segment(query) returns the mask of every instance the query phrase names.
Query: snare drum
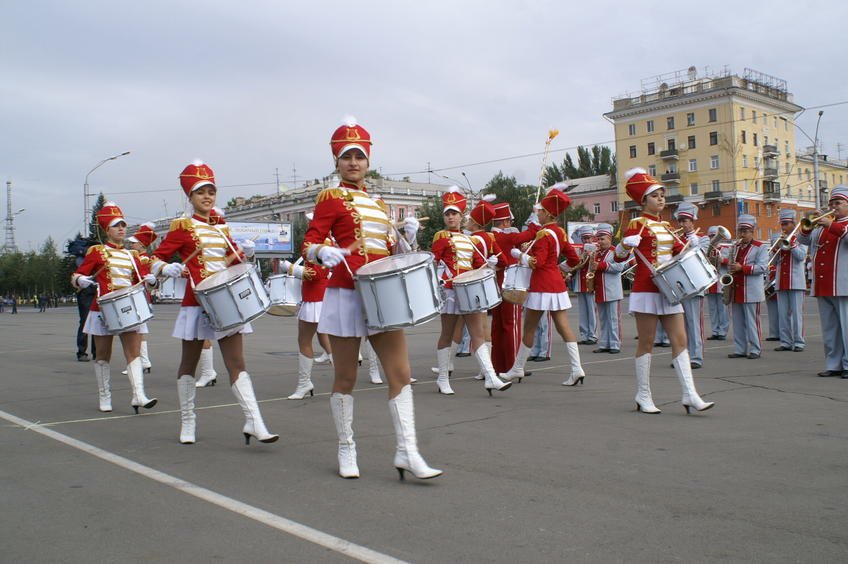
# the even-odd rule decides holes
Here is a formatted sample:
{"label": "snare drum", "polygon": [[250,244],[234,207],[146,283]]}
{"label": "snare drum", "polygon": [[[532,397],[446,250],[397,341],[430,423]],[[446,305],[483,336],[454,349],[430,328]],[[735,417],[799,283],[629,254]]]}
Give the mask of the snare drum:
{"label": "snare drum", "polygon": [[702,293],[715,283],[718,279],[718,274],[713,264],[705,258],[701,250],[696,248],[687,251],[675,257],[670,261],[656,268],[652,281],[667,300],[673,305],[679,304],[682,300]]}
{"label": "snare drum", "polygon": [[270,301],[271,305],[268,311],[269,314],[279,316],[292,316],[297,314],[299,306],[302,300],[302,280],[286,273],[268,277],[270,288]]}
{"label": "snare drum", "polygon": [[389,256],[364,265],[357,271],[354,277],[356,287],[362,299],[366,326],[370,329],[379,330],[389,330],[418,325],[438,316],[444,300],[438,283],[432,254],[428,252],[415,252]]}
{"label": "snare drum", "polygon": [[502,295],[504,300],[517,305],[522,305],[526,301],[528,292],[530,287],[530,282],[532,271],[531,267],[515,264],[506,268],[504,272],[504,280],[502,286]]}
{"label": "snare drum", "polygon": [[266,312],[270,305],[270,299],[254,266],[248,262],[232,266],[205,279],[194,288],[195,296],[217,331],[225,331],[249,322]]}
{"label": "snare drum", "polygon": [[187,283],[187,278],[172,278],[168,277],[160,282],[159,297],[159,301],[172,303],[177,302],[181,302],[184,296]]}
{"label": "snare drum", "polygon": [[462,313],[484,312],[498,305],[502,302],[494,271],[489,268],[482,268],[460,274],[452,279],[453,286],[456,296],[458,309]]}
{"label": "snare drum", "polygon": [[102,296],[97,300],[103,320],[108,330],[112,333],[120,333],[128,331],[142,324],[153,317],[153,313],[147,298],[143,284],[137,284],[130,287],[118,289]]}

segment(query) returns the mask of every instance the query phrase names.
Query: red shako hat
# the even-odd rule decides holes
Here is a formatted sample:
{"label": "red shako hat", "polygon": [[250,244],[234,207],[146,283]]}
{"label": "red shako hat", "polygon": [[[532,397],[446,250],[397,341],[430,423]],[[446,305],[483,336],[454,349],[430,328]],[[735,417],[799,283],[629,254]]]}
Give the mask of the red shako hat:
{"label": "red shako hat", "polygon": [[495,215],[495,207],[491,202],[497,197],[493,194],[487,194],[482,196],[481,200],[469,214],[472,220],[481,226],[485,226],[492,221]]}
{"label": "red shako hat", "polygon": [[627,171],[624,175],[626,192],[637,204],[641,205],[646,196],[656,190],[665,187],[653,177],[643,168],[634,168]]}
{"label": "red shako hat", "polygon": [[569,185],[564,182],[560,182],[553,185],[545,197],[541,201],[541,206],[553,216],[557,216],[564,212],[571,204],[571,198],[567,196],[563,190]]}
{"label": "red shako hat", "polygon": [[495,211],[493,221],[504,220],[510,220],[514,219],[510,206],[508,202],[500,202],[502,203],[493,204]]}
{"label": "red shako hat", "polygon": [[155,224],[151,222],[147,222],[140,225],[136,232],[126,240],[133,242],[137,242],[146,247],[151,245],[158,237],[154,230]]}
{"label": "red shako hat", "polygon": [[210,185],[215,186],[215,182],[214,173],[211,168],[200,160],[196,160],[184,168],[180,175],[180,183],[186,195],[190,196],[192,192],[206,185]]}
{"label": "red shako hat", "polygon": [[443,206],[443,213],[444,213],[452,209],[462,214],[465,212],[467,205],[467,199],[462,193],[459,187],[454,185],[450,187],[442,194]]}
{"label": "red shako hat", "polygon": [[362,126],[358,124],[356,118],[352,116],[348,116],[343,119],[343,124],[333,132],[330,143],[332,152],[335,159],[339,158],[346,152],[352,149],[360,149],[370,161],[370,150],[372,143],[370,134]]}
{"label": "red shako hat", "polygon": [[106,202],[97,214],[97,220],[100,227],[105,230],[122,221],[126,223],[123,212],[115,202]]}

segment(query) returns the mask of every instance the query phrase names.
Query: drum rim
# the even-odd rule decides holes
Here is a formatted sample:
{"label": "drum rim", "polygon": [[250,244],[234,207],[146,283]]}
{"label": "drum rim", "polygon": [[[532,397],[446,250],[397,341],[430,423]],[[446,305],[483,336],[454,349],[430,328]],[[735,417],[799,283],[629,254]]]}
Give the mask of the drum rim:
{"label": "drum rim", "polygon": [[[215,273],[197,284],[194,288],[194,292],[206,295],[211,291],[236,282],[241,280],[245,277],[251,276],[251,274],[256,272],[252,265],[247,263],[240,263],[242,264],[233,265],[221,271]],[[236,269],[240,269],[240,266],[245,271],[225,281],[214,284],[208,284],[208,288],[203,286],[212,281],[217,277],[223,274],[229,273]]]}
{"label": "drum rim", "polygon": [[[354,279],[362,278],[369,279],[376,279],[382,277],[395,275],[395,274],[408,272],[433,263],[435,257],[431,252],[423,251],[415,251],[417,252],[404,253],[389,255],[363,265],[353,274]],[[412,264],[402,267],[404,268],[370,274],[367,271],[369,267],[373,268],[373,265],[378,264],[384,261],[389,262],[397,260],[401,257],[409,257],[417,255],[420,256],[421,260]],[[367,272],[361,274],[364,268]]]}
{"label": "drum rim", "polygon": [[[485,281],[495,277],[495,271],[489,268],[484,267],[464,272],[456,276],[452,279],[453,285],[465,286],[471,283]],[[462,279],[467,275],[471,275],[472,273],[475,277],[467,276],[468,280]],[[488,270],[488,272],[484,271]]]}
{"label": "drum rim", "polygon": [[131,286],[120,288],[103,295],[96,301],[99,303],[109,303],[119,298],[126,296],[131,296],[139,293],[143,293],[144,289],[141,284],[136,284]]}

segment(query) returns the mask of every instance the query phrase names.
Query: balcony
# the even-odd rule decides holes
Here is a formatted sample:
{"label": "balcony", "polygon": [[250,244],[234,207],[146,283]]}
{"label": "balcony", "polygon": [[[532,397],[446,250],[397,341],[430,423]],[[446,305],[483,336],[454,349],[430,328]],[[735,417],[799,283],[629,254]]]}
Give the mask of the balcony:
{"label": "balcony", "polygon": [[630,210],[637,209],[641,207],[638,203],[632,200],[627,200],[624,205],[624,209],[626,210]]}
{"label": "balcony", "polygon": [[777,190],[767,191],[763,193],[763,201],[769,202],[780,201],[781,197],[781,193],[779,189],[775,189]]}
{"label": "balcony", "polygon": [[776,158],[780,155],[778,149],[776,145],[763,145],[763,157],[767,158],[771,157],[772,158]]}
{"label": "balcony", "polygon": [[678,203],[683,201],[684,197],[682,194],[672,194],[667,196],[665,200],[666,204]]}
{"label": "balcony", "polygon": [[660,158],[664,160],[679,160],[679,154],[677,149],[667,149],[669,150],[664,150],[660,152]]}
{"label": "balcony", "polygon": [[680,183],[680,172],[668,172],[661,175],[661,179],[663,182],[674,183]]}
{"label": "balcony", "polygon": [[721,200],[722,198],[722,192],[720,191],[709,191],[711,192],[706,192],[704,195],[704,200],[706,201],[717,200]]}
{"label": "balcony", "polygon": [[763,177],[767,179],[773,179],[778,177],[779,173],[777,167],[765,167],[763,170]]}

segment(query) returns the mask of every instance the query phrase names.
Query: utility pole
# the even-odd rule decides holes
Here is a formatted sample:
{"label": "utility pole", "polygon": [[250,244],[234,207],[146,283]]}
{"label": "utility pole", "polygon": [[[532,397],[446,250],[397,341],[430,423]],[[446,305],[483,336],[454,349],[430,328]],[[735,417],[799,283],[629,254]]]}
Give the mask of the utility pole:
{"label": "utility pole", "polygon": [[293,163],[292,168],[292,186],[296,186],[297,184],[297,180],[296,167],[295,163]]}
{"label": "utility pole", "polygon": [[280,188],[279,171],[278,166],[275,170],[276,186],[276,191],[279,196],[280,193]]}
{"label": "utility pole", "polygon": [[823,110],[818,111],[818,117],[816,127],[813,143],[814,143],[813,161],[814,167],[814,180],[815,200],[816,210],[821,210],[821,192],[819,182],[819,164],[818,157],[819,153],[818,148],[818,134],[820,121],[823,114]]}
{"label": "utility pole", "polygon": [[3,253],[16,253],[17,249],[15,241],[15,233],[13,221],[14,215],[12,212],[12,185],[11,181],[7,181],[6,185],[7,189],[7,213],[5,225],[5,241],[3,249]]}

